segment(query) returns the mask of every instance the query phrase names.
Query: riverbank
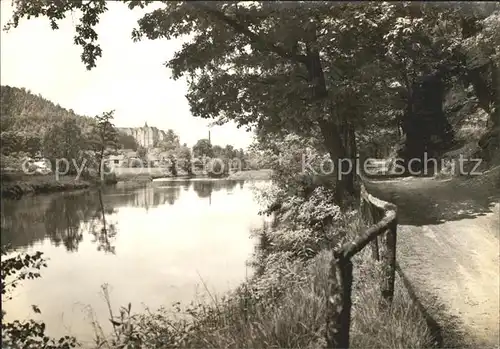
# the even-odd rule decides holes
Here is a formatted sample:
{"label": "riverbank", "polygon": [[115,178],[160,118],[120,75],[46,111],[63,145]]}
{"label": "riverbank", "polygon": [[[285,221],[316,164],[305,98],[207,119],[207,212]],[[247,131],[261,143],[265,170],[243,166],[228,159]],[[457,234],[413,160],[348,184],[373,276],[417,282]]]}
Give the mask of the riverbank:
{"label": "riverbank", "polygon": [[[57,179],[53,174],[43,175],[7,174],[2,175],[1,190],[1,198],[18,198],[24,195],[32,195],[57,192],[77,190],[100,186],[102,182],[96,179],[77,179],[73,176],[61,176]],[[197,178],[207,178],[206,174],[197,174],[193,176],[189,176],[185,173],[181,172],[176,176],[166,173],[158,168],[152,168],[147,170],[131,168],[121,168],[114,171],[112,175],[106,180],[104,184],[111,184],[142,185],[160,178],[184,179]],[[234,180],[267,180],[271,178],[272,170],[251,170],[232,173],[223,179]]]}
{"label": "riverbank", "polygon": [[232,180],[270,180],[273,173],[274,172],[270,169],[263,169],[259,170],[255,170],[241,171],[231,173],[227,178],[227,179]]}
{"label": "riverbank", "polygon": [[96,184],[93,182],[79,179],[77,180],[72,176],[63,176],[56,180],[54,176],[50,175],[45,176],[39,175],[41,176],[30,176],[20,177],[4,180],[2,177],[1,190],[1,198],[17,198],[29,194],[37,194],[84,189],[89,188]]}
{"label": "riverbank", "polygon": [[150,182],[154,179],[159,178],[170,177],[166,175],[159,169],[151,169],[148,171],[132,168],[125,168],[114,172],[105,176],[106,180],[102,181],[97,178],[84,179],[80,178],[76,179],[75,176],[60,176],[56,179],[55,174],[39,175],[29,175],[21,173],[3,173],[1,184],[1,198],[18,198],[24,195],[33,195],[57,192],[61,192],[85,189],[102,186],[102,184],[109,185],[113,185],[119,183],[125,183],[128,185],[141,185]]}
{"label": "riverbank", "polygon": [[[325,200],[321,192],[316,192],[310,199],[303,201],[297,198],[291,198],[289,204],[296,206],[281,212],[275,223],[255,232],[260,242],[251,263],[255,270],[253,276],[228,295],[220,297],[207,291],[209,301],[197,300],[185,307],[163,308],[158,311],[132,315],[116,320],[127,324],[127,327],[115,326],[112,340],[124,343],[130,330],[136,335],[141,347],[212,348],[316,348],[325,346],[326,305],[332,241],[351,241],[356,233],[364,228],[356,211],[340,214],[335,206]],[[354,269],[353,300],[351,335],[351,348],[429,348],[435,346],[431,333],[423,315],[402,284],[402,280],[397,279],[395,297],[390,309],[380,310],[380,282],[382,275],[378,263],[373,261],[368,249],[353,259]],[[330,213],[335,222],[328,229],[307,227],[321,212]],[[109,344],[111,339],[96,326],[96,334],[103,347],[116,348]],[[296,225],[300,220],[307,221],[307,225]],[[295,220],[291,225],[285,219]]]}
{"label": "riverbank", "polygon": [[0,192],[1,198],[15,199],[25,195],[33,195],[78,190],[87,189],[93,187],[98,187],[104,185],[112,185],[117,183],[117,178],[113,175],[107,175],[103,181],[97,178],[77,178],[74,176],[60,176],[57,178],[54,174],[42,175],[31,175],[16,173],[2,173],[1,182],[1,190]]}
{"label": "riverbank", "polygon": [[[116,168],[114,172],[118,181],[121,182],[140,182],[138,183],[153,181],[151,180],[162,178],[181,179],[200,178],[208,178],[209,176],[205,173],[195,173],[190,176],[184,171],[179,170],[175,177],[171,173],[160,168],[149,168],[145,169],[139,168]],[[230,176],[220,177],[221,179],[232,180],[267,180],[271,179],[273,171],[269,169],[263,169],[259,170],[253,170],[233,172],[228,175]]]}

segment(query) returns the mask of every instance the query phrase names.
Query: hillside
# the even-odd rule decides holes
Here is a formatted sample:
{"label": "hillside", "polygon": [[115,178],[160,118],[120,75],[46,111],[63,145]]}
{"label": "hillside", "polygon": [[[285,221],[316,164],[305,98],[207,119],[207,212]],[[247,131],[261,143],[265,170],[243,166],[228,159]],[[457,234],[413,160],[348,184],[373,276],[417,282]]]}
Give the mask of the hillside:
{"label": "hillside", "polygon": [[30,153],[34,153],[40,148],[44,134],[51,125],[59,123],[63,120],[69,118],[74,119],[84,135],[90,133],[93,122],[92,118],[75,114],[72,110],[68,110],[48,100],[40,95],[36,95],[24,88],[20,88],[8,86],[0,86],[1,95],[0,104],[1,105],[0,118],[0,125],[2,154],[7,154],[21,151]]}

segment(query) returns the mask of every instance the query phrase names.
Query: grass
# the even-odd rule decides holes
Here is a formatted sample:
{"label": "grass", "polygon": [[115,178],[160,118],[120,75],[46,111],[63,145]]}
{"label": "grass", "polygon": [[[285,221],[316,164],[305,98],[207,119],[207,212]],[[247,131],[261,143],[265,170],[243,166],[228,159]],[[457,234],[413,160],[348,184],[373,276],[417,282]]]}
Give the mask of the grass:
{"label": "grass", "polygon": [[54,175],[26,175],[2,175],[1,192],[1,197],[15,198],[27,194],[33,194],[82,189],[90,188],[94,183],[91,181],[80,179],[76,180],[74,176],[62,176],[56,179]]}
{"label": "grass", "polygon": [[[138,347],[157,348],[311,348],[324,347],[326,293],[331,252],[323,250],[310,259],[298,259],[292,251],[275,251],[259,258],[260,272],[226,297],[219,297],[207,291],[209,302],[200,300],[183,309],[179,307],[175,310],[164,308],[154,312],[129,316],[127,322],[122,319],[117,322],[127,324],[114,327],[114,340],[104,340],[105,336],[100,330],[99,348],[117,348],[119,343],[138,341]],[[393,305],[387,310],[381,312],[379,283],[381,279],[379,265],[369,257],[369,250],[354,258],[354,273],[351,342],[351,348],[428,348],[433,346],[433,339],[424,317],[398,279]]]}
{"label": "grass", "polygon": [[[330,253],[323,251],[307,263],[294,262],[283,265],[289,272],[288,278],[280,279],[282,291],[277,299],[271,296],[272,292],[263,299],[256,299],[257,295],[250,284],[245,284],[229,298],[222,299],[212,296],[209,304],[200,303],[196,308],[188,310],[190,321],[174,320],[167,310],[142,316],[135,324],[135,330],[142,338],[142,346],[150,348],[301,348],[311,348],[324,347],[325,305],[329,261],[331,257]],[[425,320],[398,280],[397,289],[392,307],[386,311],[380,311],[379,305],[378,278],[376,272],[368,272],[358,265],[354,283],[351,337],[351,348],[432,348],[433,341]],[[101,340],[101,348],[116,348],[109,342],[105,346]]]}
{"label": "grass", "polygon": [[116,177],[112,174],[105,174],[102,181],[97,174],[85,175],[63,175],[57,176],[54,174],[48,174],[44,175],[38,174],[30,175],[20,172],[10,172],[2,171],[1,180],[1,196],[5,198],[17,198],[27,194],[38,194],[86,189],[92,187],[111,184],[116,184]]}
{"label": "grass", "polygon": [[[324,346],[325,304],[329,262],[331,257],[330,253],[323,252],[318,255],[305,267],[295,264],[290,265],[293,272],[297,273],[298,280],[290,280],[283,285],[285,290],[279,301],[273,306],[266,305],[258,306],[250,313],[239,306],[227,307],[216,304],[216,316],[211,318],[210,323],[204,325],[196,336],[198,344],[203,347],[222,348],[314,348]],[[355,284],[351,346],[355,348],[427,348],[433,343],[426,323],[404,292],[397,292],[392,309],[382,313],[379,308],[379,295],[376,275],[362,275],[358,273]]]}

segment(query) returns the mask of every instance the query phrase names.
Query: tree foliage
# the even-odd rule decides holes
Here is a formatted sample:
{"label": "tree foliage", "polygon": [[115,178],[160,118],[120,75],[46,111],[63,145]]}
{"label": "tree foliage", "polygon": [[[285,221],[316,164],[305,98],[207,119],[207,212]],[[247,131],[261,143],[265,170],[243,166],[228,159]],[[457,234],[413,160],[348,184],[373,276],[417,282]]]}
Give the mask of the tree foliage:
{"label": "tree foliage", "polygon": [[123,132],[118,131],[117,140],[118,145],[123,149],[129,149],[135,151],[137,150],[138,146],[138,144],[134,137]]}
{"label": "tree foliage", "polygon": [[51,161],[52,166],[55,166],[55,161],[58,159],[66,159],[70,165],[70,170],[76,170],[76,168],[72,165],[81,158],[81,152],[84,147],[84,141],[81,130],[76,123],[74,119],[65,119],[59,124],[55,124],[50,127],[45,134],[43,141],[43,155]]}
{"label": "tree foliage", "polygon": [[211,157],[215,154],[214,153],[211,143],[208,139],[201,139],[197,141],[197,142],[193,147],[193,153],[196,158]]}
{"label": "tree foliage", "polygon": [[106,151],[111,152],[116,151],[117,147],[118,133],[113,124],[112,121],[114,117],[114,110],[105,112],[95,117],[96,123],[94,127],[93,136],[90,142],[91,149],[94,150],[97,162],[99,164],[98,171],[99,176],[101,175],[103,164],[104,166],[103,160],[106,154]]}
{"label": "tree foliage", "polygon": [[[464,17],[471,13],[483,17],[498,5],[462,4],[458,6],[445,3],[377,2],[344,3],[340,2],[198,2],[170,1],[144,15],[132,33],[133,40],[152,39],[190,38],[166,64],[172,71],[175,79],[185,77],[188,81],[188,98],[193,115],[223,123],[231,120],[241,127],[253,128],[263,135],[293,134],[321,139],[321,150],[326,150],[334,162],[340,158],[354,158],[358,152],[357,141],[360,136],[371,137],[364,131],[376,126],[401,130],[406,139],[407,155],[418,154],[428,149],[446,147],[452,136],[442,110],[442,90],[449,75],[461,71],[463,40],[461,32]],[[83,47],[82,59],[90,70],[102,52],[97,44],[97,33],[94,29],[106,7],[102,1],[92,1],[84,5],[77,3],[38,3],[34,5],[19,0],[11,26],[17,26],[21,18],[36,15],[48,16],[53,27],[70,10],[78,10],[82,13],[74,42]],[[339,192],[353,192],[353,176],[349,175],[336,187]],[[151,1],[123,1],[131,8],[147,6]],[[437,96],[430,102],[428,90],[437,90]],[[484,33],[493,41],[496,36]],[[428,131],[411,132],[420,128]]]}
{"label": "tree foliage", "polygon": [[190,149],[186,144],[183,144],[178,150],[176,155],[177,163],[183,171],[185,171],[188,175],[192,175],[193,173],[192,169],[193,167],[191,150]]}
{"label": "tree foliage", "polygon": [[[9,322],[4,321],[5,312],[2,310],[1,318],[2,322],[2,346],[16,348],[36,349],[40,348],[45,349],[67,349],[76,347],[77,343],[75,338],[67,336],[56,339],[47,336],[45,332],[46,327],[44,323],[32,320],[22,321],[16,320]],[[26,253],[11,255],[3,245],[1,251],[1,283],[2,303],[11,299],[11,291],[18,286],[21,281],[40,277],[40,269],[47,266],[41,252],[38,251],[32,254]],[[32,308],[35,313],[41,313],[40,309],[36,305],[32,305]]]}
{"label": "tree foliage", "polygon": [[30,153],[32,157],[42,150],[43,141],[47,132],[54,127],[60,124],[65,120],[72,120],[77,127],[81,130],[82,137],[88,138],[92,130],[93,120],[88,117],[77,115],[71,110],[67,110],[51,102],[39,95],[36,95],[25,89],[7,86],[1,86],[0,115],[1,144],[2,154],[8,155],[8,154],[21,151]]}

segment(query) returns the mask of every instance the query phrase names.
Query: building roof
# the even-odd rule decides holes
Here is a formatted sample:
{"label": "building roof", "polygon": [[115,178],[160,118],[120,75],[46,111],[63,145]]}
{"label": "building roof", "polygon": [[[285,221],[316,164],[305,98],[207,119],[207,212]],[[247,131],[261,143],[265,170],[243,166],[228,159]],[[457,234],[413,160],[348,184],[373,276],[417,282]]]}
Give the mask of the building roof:
{"label": "building roof", "polygon": [[111,155],[107,158],[110,160],[122,160],[126,157],[122,154],[118,154],[120,155]]}

